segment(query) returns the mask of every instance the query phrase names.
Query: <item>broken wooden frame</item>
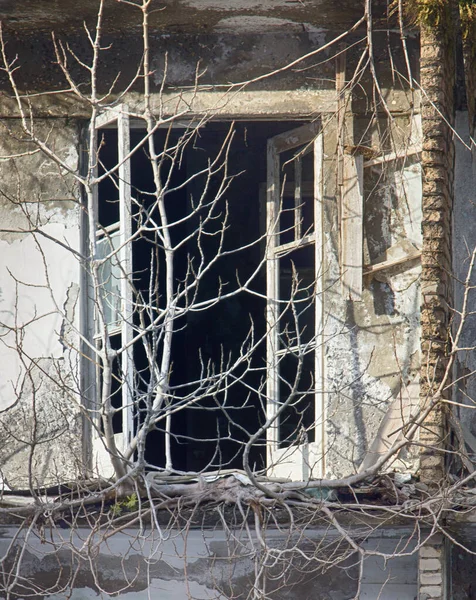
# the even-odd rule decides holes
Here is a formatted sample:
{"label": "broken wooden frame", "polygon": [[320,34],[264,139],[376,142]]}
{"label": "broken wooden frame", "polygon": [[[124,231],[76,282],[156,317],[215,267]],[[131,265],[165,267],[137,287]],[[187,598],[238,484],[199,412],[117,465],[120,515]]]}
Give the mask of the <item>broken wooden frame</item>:
{"label": "broken wooden frame", "polygon": [[408,251],[394,256],[383,256],[374,263],[366,265],[363,264],[363,252],[364,190],[364,183],[365,169],[375,166],[384,166],[388,163],[406,158],[421,152],[421,147],[417,145],[412,145],[400,151],[389,152],[365,161],[361,154],[344,154],[342,159],[343,163],[343,180],[341,218],[341,272],[343,293],[349,300],[362,301],[363,285],[363,277],[413,261],[421,257],[421,249],[410,245]]}

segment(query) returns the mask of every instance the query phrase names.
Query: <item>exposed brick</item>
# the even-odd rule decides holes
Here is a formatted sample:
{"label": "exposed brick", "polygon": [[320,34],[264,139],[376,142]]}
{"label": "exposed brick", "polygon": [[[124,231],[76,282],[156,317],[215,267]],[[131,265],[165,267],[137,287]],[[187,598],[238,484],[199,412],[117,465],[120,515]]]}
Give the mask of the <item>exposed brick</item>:
{"label": "exposed brick", "polygon": [[[427,437],[432,435],[436,436],[441,435],[440,427],[441,429],[441,424],[437,425],[430,425],[425,422],[425,424],[422,428],[420,434],[421,437]],[[432,418],[434,418],[433,415]]]}
{"label": "exposed brick", "polygon": [[425,422],[425,428],[428,432],[430,426],[434,427],[437,426],[441,426],[443,423],[444,415],[440,412],[438,412],[438,405],[432,412],[429,419]]}
{"label": "exposed brick", "polygon": [[439,549],[441,552],[441,546],[442,546],[444,542],[444,538],[442,534],[440,533],[436,533],[431,536],[431,537],[421,549],[420,552],[424,549],[435,549],[435,547],[440,547]]}
{"label": "exposed brick", "polygon": [[430,211],[443,209],[451,213],[451,207],[449,201],[449,194],[447,182],[442,185],[440,182],[430,181],[423,183],[423,193],[425,200],[425,204],[423,207],[423,213]]}
{"label": "exposed brick", "polygon": [[[431,180],[435,181],[436,180],[447,181],[448,175],[447,167],[442,165],[438,166],[432,166],[429,161],[428,166],[425,163],[425,168],[424,172],[426,180]],[[430,154],[429,152],[424,154]]]}
{"label": "exposed brick", "polygon": [[421,574],[420,572],[420,584],[422,585],[426,585],[437,586],[442,584],[442,576],[441,572],[431,573],[426,573],[422,572]]}
{"label": "exposed brick", "polygon": [[442,566],[440,560],[433,558],[421,558],[419,564],[420,571],[437,571],[441,570]]}
{"label": "exposed brick", "polygon": [[438,38],[438,35],[434,32],[429,30],[425,30],[422,34],[421,43],[421,63],[423,64],[429,61],[439,61],[446,56],[446,51],[441,42]]}
{"label": "exposed brick", "polygon": [[448,219],[449,210],[448,206],[443,206],[439,209],[435,209],[433,206],[431,210],[426,210],[424,215],[425,221],[430,222],[440,221]]}
{"label": "exposed brick", "polygon": [[[422,294],[421,317],[421,351],[422,357],[420,395],[420,401],[424,407],[441,383],[447,362],[448,332],[450,313],[448,307],[451,297],[452,283],[448,274],[451,269],[451,209],[453,202],[453,179],[454,149],[453,134],[450,125],[453,121],[454,105],[453,93],[454,77],[454,49],[448,42],[449,37],[437,29],[421,28],[420,83],[425,92],[422,97],[422,115],[423,147],[421,158],[423,187],[422,210],[423,215],[422,224],[423,242],[421,284]],[[444,410],[436,409],[430,413],[420,431],[420,441],[423,445],[420,457],[420,479],[435,491],[444,482],[445,472],[445,461],[443,452],[447,436]],[[441,586],[431,584],[440,582],[437,577],[432,579],[425,578],[422,571],[420,598],[433,599],[440,598],[442,594]],[[423,551],[420,556],[420,569],[428,569],[441,578],[441,564],[438,556],[425,555]]]}
{"label": "exposed brick", "polygon": [[442,598],[442,588],[438,586],[426,586],[420,588],[420,600],[436,600]]}
{"label": "exposed brick", "polygon": [[428,117],[432,119],[443,118],[443,121],[450,121],[449,116],[447,112],[443,103],[441,102],[436,102],[426,106],[426,110]]}
{"label": "exposed brick", "polygon": [[425,139],[423,143],[423,147],[425,148],[426,140],[427,136],[429,139],[442,137],[444,140],[448,140],[447,131],[447,126],[438,114],[435,118],[431,118],[425,114],[425,119],[422,125],[422,130],[425,135]]}
{"label": "exposed brick", "polygon": [[447,234],[447,228],[443,224],[439,223],[423,223],[422,225],[423,235],[429,237],[433,239],[438,239],[436,238],[444,239]]}

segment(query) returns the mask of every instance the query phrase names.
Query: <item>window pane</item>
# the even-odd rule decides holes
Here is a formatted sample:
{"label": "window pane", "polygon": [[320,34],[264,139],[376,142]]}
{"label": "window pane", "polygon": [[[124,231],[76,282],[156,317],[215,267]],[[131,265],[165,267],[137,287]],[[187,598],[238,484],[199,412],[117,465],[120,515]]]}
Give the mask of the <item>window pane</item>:
{"label": "window pane", "polygon": [[286,447],[296,443],[315,442],[314,420],[315,422],[314,377],[315,353],[313,349],[304,354],[302,352],[288,353],[279,362],[280,396],[280,401],[284,403],[289,400],[289,405],[284,409],[279,418],[279,447]]}
{"label": "window pane", "polygon": [[[99,213],[98,218],[99,222],[102,227],[107,227],[119,221],[119,196],[118,169],[100,182],[98,192],[99,197],[98,210]],[[98,169],[98,175],[101,176],[118,165],[118,152],[117,129],[98,130],[98,156],[99,160]]]}
{"label": "window pane", "polygon": [[98,255],[98,259],[102,259],[114,252],[113,256],[104,262],[99,269],[99,282],[101,286],[101,295],[104,302],[104,313],[105,321],[110,330],[119,328],[121,317],[121,293],[120,284],[121,274],[118,251],[120,240],[119,231],[115,231],[106,237],[99,239],[97,245]]}
{"label": "window pane", "polygon": [[315,281],[315,249],[313,244],[293,251],[279,259],[280,290],[280,344],[283,349],[310,342],[315,337],[315,310],[314,303]]}
{"label": "window pane", "polygon": [[279,243],[281,245],[297,240],[313,232],[314,228],[314,205],[313,182],[314,174],[313,153],[309,147],[300,147],[300,148],[282,152],[280,156],[280,215],[279,226],[280,230]]}
{"label": "window pane", "polygon": [[280,235],[279,236],[279,243],[280,245],[292,242],[296,239],[295,232],[295,201],[293,196],[286,194],[281,199],[279,226]]}
{"label": "window pane", "polygon": [[314,231],[314,157],[314,153],[307,148],[304,154],[300,159],[301,160],[302,178],[301,218],[301,223],[302,235],[308,235]]}
{"label": "window pane", "polygon": [[[115,411],[112,418],[112,428],[114,434],[123,433],[123,382],[124,380],[121,363],[121,357],[117,356],[114,360],[112,366],[112,380],[110,394],[110,398],[112,407]],[[111,348],[117,350],[121,348],[122,342],[122,335],[120,333],[110,336],[110,340]],[[98,367],[97,375],[97,379],[100,395],[102,392],[102,384],[103,380],[102,373],[102,368]],[[101,418],[100,425],[101,433],[104,433],[104,425]],[[101,344],[98,340],[98,351]]]}

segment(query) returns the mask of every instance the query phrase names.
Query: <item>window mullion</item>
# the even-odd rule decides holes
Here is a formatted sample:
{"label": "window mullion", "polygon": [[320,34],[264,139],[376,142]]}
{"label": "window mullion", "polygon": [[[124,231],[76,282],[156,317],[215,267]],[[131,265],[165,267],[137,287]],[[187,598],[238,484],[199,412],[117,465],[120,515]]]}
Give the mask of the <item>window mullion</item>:
{"label": "window mullion", "polygon": [[295,178],[294,201],[294,236],[295,240],[301,239],[302,235],[302,163],[299,157],[294,160]]}
{"label": "window mullion", "polygon": [[124,444],[126,445],[131,441],[133,433],[133,412],[132,408],[133,374],[133,349],[131,343],[133,336],[133,329],[132,325],[133,315],[132,292],[132,249],[131,245],[132,227],[131,202],[131,169],[129,156],[130,150],[130,126],[127,105],[121,105],[117,121],[118,129],[118,159],[120,227],[120,244],[121,282],[121,323],[122,345],[128,345],[121,358],[123,378],[123,422]]}
{"label": "window mullion", "polygon": [[315,242],[315,342],[315,409],[315,442],[321,455],[321,459],[313,470],[313,477],[323,477],[325,469],[324,462],[325,458],[324,441],[325,388],[324,375],[324,324],[325,320],[324,309],[324,275],[325,271],[324,264],[323,201],[323,135],[321,131],[314,141],[314,220]]}
{"label": "window mullion", "polygon": [[[279,346],[279,332],[278,328],[279,310],[279,260],[275,251],[278,241],[280,199],[279,156],[273,143],[269,140],[267,150],[267,254],[266,258],[267,280],[267,312],[266,316],[267,326],[267,359],[268,363],[267,380],[267,418],[274,418],[278,409],[279,397],[279,385],[277,353]],[[276,422],[268,432],[268,439],[273,447],[277,447],[278,439],[278,427]]]}

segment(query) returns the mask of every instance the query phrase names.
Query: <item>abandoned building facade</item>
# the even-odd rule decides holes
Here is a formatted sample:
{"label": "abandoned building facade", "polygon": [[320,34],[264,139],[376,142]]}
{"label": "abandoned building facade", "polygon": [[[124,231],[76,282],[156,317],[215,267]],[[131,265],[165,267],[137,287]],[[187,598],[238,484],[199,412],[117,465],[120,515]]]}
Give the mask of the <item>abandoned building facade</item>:
{"label": "abandoned building facade", "polygon": [[2,528],[1,597],[87,598],[121,593],[130,598],[218,598],[433,599],[473,597],[472,576],[476,538],[471,508],[476,444],[473,290],[476,241],[472,146],[474,118],[471,30],[456,2],[428,23],[371,1],[340,6],[325,0],[214,0],[138,1],[109,0],[0,2],[3,23],[0,89],[0,455]]}

